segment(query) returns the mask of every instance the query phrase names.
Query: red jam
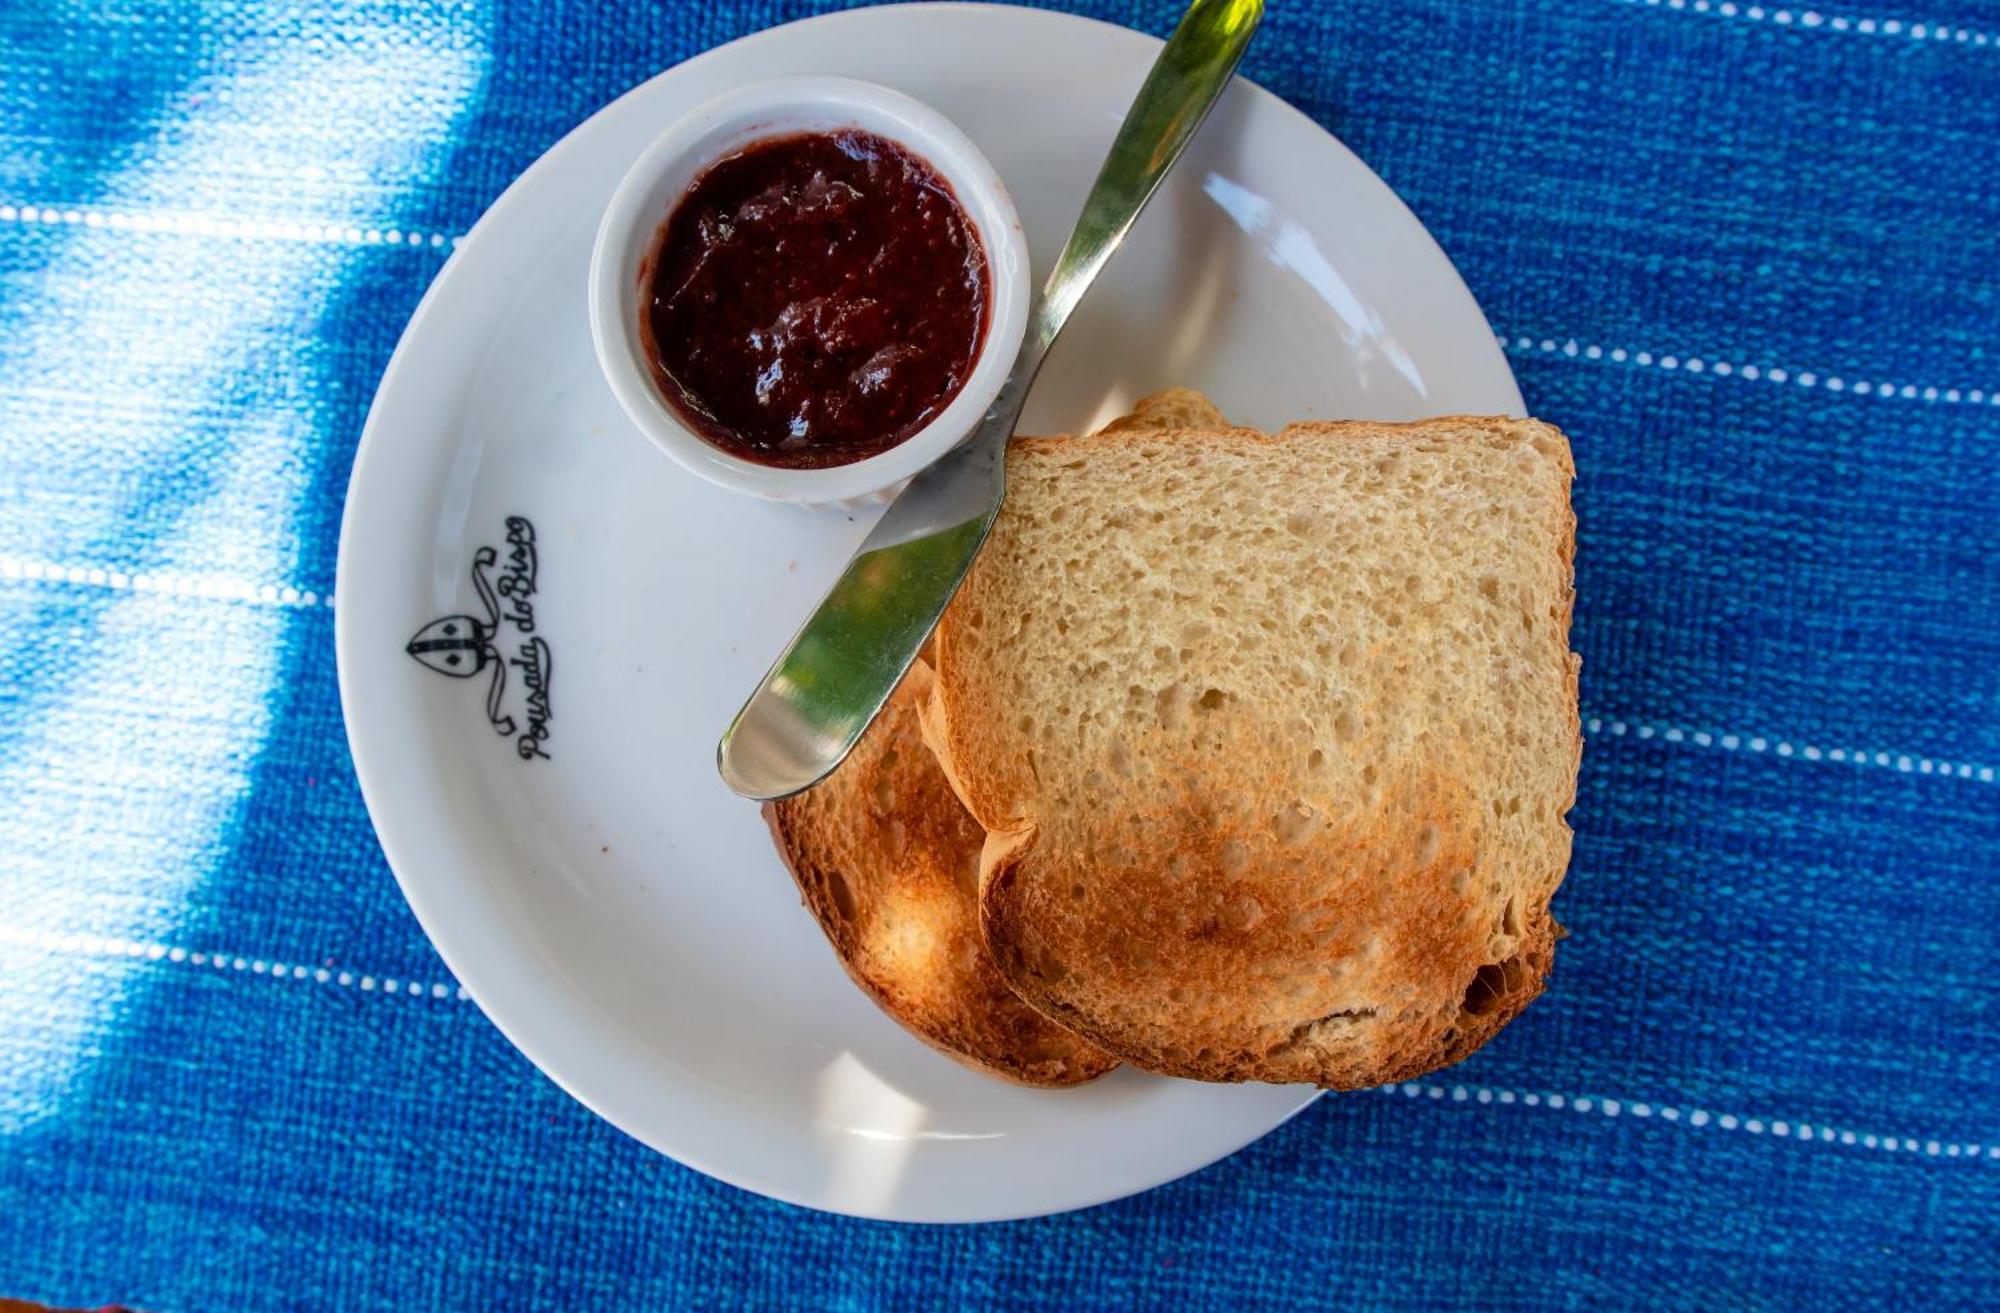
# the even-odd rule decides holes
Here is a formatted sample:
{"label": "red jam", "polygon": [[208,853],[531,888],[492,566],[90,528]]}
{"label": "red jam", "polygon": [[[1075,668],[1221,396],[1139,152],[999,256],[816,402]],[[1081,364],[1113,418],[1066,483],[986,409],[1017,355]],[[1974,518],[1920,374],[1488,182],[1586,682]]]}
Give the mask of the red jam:
{"label": "red jam", "polygon": [[972,370],[987,330],[990,300],[988,262],[976,230],[945,180],[925,161],[893,142],[858,129],[765,139],[715,163],[698,177],[665,223],[644,279],[640,330],[662,393],[692,428],[725,452],[763,464],[804,469],[845,464],[884,452],[918,433],[956,397]]}

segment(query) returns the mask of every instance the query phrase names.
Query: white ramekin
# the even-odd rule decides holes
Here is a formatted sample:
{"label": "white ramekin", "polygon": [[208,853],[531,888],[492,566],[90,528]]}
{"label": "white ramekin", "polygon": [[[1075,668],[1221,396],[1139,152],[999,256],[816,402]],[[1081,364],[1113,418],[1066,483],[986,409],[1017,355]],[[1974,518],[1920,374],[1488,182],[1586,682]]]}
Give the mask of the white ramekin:
{"label": "white ramekin", "polygon": [[[660,450],[700,477],[732,490],[784,502],[850,504],[891,492],[967,438],[1011,371],[1024,334],[1032,294],[1026,244],[1015,209],[995,169],[965,135],[939,113],[904,94],[864,81],[828,76],[781,77],[745,86],[703,104],[672,124],[637,158],[612,196],[595,238],[589,278],[590,315],[596,352],[606,379],[630,419]],[[991,286],[987,333],[972,371],[958,395],[932,422],[892,449],[850,464],[805,470],[768,466],[730,455],[688,428],[659,392],[640,338],[639,323],[647,261],[664,222],[699,173],[718,159],[761,138],[855,127],[885,137],[925,160],[949,183],[984,244]]]}

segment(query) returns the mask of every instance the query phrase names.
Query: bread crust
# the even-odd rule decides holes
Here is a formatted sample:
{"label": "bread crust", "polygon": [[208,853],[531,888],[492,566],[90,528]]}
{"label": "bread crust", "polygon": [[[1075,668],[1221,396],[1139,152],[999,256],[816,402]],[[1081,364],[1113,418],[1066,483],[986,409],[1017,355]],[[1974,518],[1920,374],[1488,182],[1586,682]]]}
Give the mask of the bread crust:
{"label": "bread crust", "polygon": [[985,836],[957,801],[918,734],[917,710],[932,686],[931,670],[919,661],[840,771],[807,793],[766,805],[762,812],[781,856],[847,975],[883,1010],[918,1038],[972,1069],[1025,1085],[1061,1088],[1094,1080],[1116,1065],[1116,1060],[1027,1006],[1014,995],[987,956],[977,925],[975,865]]}

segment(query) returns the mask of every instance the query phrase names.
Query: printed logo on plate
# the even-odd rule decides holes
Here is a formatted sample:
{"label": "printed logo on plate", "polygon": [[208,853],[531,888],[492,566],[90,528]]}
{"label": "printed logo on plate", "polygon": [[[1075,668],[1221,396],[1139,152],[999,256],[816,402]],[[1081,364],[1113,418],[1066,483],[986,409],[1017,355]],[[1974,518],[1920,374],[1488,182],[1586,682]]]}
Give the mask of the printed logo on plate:
{"label": "printed logo on plate", "polygon": [[552,653],[546,640],[537,634],[533,604],[539,565],[534,525],[523,516],[506,518],[506,555],[488,544],[477,549],[470,575],[486,614],[484,620],[468,614],[446,615],[423,626],[405,647],[408,654],[432,671],[462,680],[485,674],[488,680],[485,713],[496,733],[512,739],[518,756],[523,760],[550,759],[546,746],[551,730]]}

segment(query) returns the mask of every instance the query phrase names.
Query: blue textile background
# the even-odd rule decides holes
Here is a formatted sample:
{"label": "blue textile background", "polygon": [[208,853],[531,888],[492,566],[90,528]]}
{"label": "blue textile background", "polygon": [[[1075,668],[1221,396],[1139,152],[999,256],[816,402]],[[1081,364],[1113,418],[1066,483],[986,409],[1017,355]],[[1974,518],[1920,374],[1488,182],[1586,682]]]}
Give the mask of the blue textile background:
{"label": "blue textile background", "polygon": [[[1149,1306],[2000,1307],[2000,8],[1971,0],[1763,0],[1277,0],[1246,71],[1342,136],[1408,200],[1454,258],[1507,344],[1532,409],[1574,435],[1581,534],[1578,618],[1587,736],[1574,867],[1557,909],[1572,930],[1547,997],[1463,1067],[1391,1093],[1332,1097],[1241,1155],[1149,1195],[1071,1216],[980,1228],[906,1228],[814,1215],[720,1186],[629,1142],[553,1089],[455,991],[402,902],[371,834],[342,741],[328,605],[342,492],[373,385],[449,242],[541,150],[622,88],[713,44],[819,8],[808,3],[538,5],[522,0],[192,6],[60,0],[0,7],[0,1295],[174,1309]],[[1163,34],[1174,4],[1109,0],[1077,7]]]}

